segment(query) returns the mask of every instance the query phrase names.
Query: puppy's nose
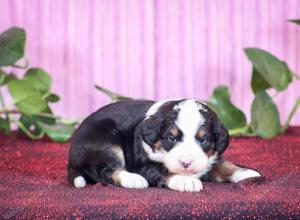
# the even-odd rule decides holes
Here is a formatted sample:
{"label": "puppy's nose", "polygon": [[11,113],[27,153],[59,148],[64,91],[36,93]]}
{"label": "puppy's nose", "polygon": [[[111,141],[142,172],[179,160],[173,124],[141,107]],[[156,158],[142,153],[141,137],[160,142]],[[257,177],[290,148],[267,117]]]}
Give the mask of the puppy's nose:
{"label": "puppy's nose", "polygon": [[179,160],[180,165],[184,167],[184,168],[188,168],[192,163],[192,161],[191,160],[187,161]]}

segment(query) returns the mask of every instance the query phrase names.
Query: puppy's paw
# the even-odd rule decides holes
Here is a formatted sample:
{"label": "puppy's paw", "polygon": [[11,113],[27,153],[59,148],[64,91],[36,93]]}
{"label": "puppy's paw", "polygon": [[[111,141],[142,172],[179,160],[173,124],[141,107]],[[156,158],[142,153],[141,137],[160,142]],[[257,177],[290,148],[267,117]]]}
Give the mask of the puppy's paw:
{"label": "puppy's paw", "polygon": [[234,172],[231,177],[231,181],[235,183],[239,182],[245,179],[254,177],[258,177],[262,176],[256,171],[251,169],[247,169],[241,168],[243,169],[239,169]]}
{"label": "puppy's paw", "polygon": [[175,175],[168,178],[167,184],[168,188],[179,191],[184,192],[198,192],[202,190],[203,188],[202,182],[199,179],[189,176]]}
{"label": "puppy's paw", "polygon": [[79,176],[77,176],[74,180],[74,186],[77,188],[82,188],[86,186],[86,182],[84,178],[85,177]]}
{"label": "puppy's paw", "polygon": [[119,180],[119,183],[122,187],[127,188],[146,188],[148,187],[148,183],[146,179],[140,175],[139,174],[131,173],[127,171],[124,170],[118,173]]}

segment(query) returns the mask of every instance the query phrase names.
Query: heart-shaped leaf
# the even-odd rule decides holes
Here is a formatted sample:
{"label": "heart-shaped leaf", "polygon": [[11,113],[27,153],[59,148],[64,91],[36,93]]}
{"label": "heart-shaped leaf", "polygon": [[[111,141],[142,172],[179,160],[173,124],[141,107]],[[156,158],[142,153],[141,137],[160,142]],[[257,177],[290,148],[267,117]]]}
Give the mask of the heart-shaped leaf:
{"label": "heart-shaped leaf", "polygon": [[280,125],[280,120],[279,113],[277,107],[273,102],[272,98],[263,90],[259,90],[256,94],[251,107],[251,127],[255,134],[259,135],[260,137],[267,138],[271,138],[279,134],[281,126]]}
{"label": "heart-shaped leaf", "polygon": [[70,139],[71,136],[74,130],[74,126],[70,124],[66,124],[60,123],[52,125],[49,125],[41,122],[37,122],[38,124],[43,130],[51,140],[58,142],[64,142]]}
{"label": "heart-shaped leaf", "polygon": [[8,84],[8,86],[11,96],[12,94],[13,101],[16,106],[18,110],[25,114],[29,115],[38,113],[46,109],[47,108],[46,103],[43,99],[41,94],[31,86],[31,85],[28,80],[23,80],[13,79],[15,80],[11,80]]}
{"label": "heart-shaped leaf", "polygon": [[48,73],[47,74],[44,70],[37,68],[31,68],[25,73],[24,78],[25,79],[29,81],[32,87],[33,87],[42,94],[49,92],[51,85],[52,81],[51,78]]}
{"label": "heart-shaped leaf", "polygon": [[293,76],[291,71],[288,67],[286,63],[280,60],[268,52],[257,48],[246,48],[245,52],[248,58],[252,63],[254,67],[269,84],[277,90],[280,91],[285,90],[289,84],[292,80]]}
{"label": "heart-shaped leaf", "polygon": [[24,30],[24,29],[14,27],[7,30],[0,35],[0,66],[7,66],[15,64],[16,62],[24,56],[24,50],[26,38],[26,34]]}
{"label": "heart-shaped leaf", "polygon": [[212,96],[208,103],[209,107],[213,110],[215,111],[219,118],[224,124],[227,129],[234,129],[243,127],[247,124],[246,118],[243,112],[231,103],[230,98],[229,90],[227,86],[220,86],[216,88],[215,88]]}
{"label": "heart-shaped leaf", "polygon": [[0,117],[0,132],[10,133],[11,132],[10,128],[10,124],[8,120],[5,119]]}
{"label": "heart-shaped leaf", "polygon": [[251,85],[254,95],[257,91],[262,90],[264,90],[270,88],[271,86],[261,75],[255,68],[256,67],[253,67],[251,83]]}

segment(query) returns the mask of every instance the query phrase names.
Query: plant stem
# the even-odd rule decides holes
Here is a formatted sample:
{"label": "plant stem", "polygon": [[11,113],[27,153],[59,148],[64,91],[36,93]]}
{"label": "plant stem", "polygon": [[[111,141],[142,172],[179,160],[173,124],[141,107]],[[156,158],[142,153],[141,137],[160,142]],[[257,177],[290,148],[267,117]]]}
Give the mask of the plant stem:
{"label": "plant stem", "polygon": [[[0,110],[0,115],[3,114],[23,114],[20,111],[16,110],[10,110],[3,108],[5,109]],[[52,115],[53,114],[45,113],[36,113],[38,114],[33,114],[35,115],[45,117],[56,119],[61,119],[61,117]]]}
{"label": "plant stem", "polygon": [[[1,87],[0,89],[0,102],[1,106],[5,109],[6,107],[5,102],[1,91]],[[7,120],[9,119],[8,115],[9,114],[5,113],[5,116]]]}
{"label": "plant stem", "polygon": [[247,125],[241,128],[229,129],[229,135],[232,136],[247,136],[252,137],[257,135],[249,133],[248,132],[251,125],[249,124],[247,124]]}
{"label": "plant stem", "polygon": [[296,75],[298,74],[293,73],[294,77],[298,80],[300,80],[300,76]]}
{"label": "plant stem", "polygon": [[281,132],[284,133],[287,129],[293,117],[297,110],[300,105],[300,96],[299,96],[296,101],[296,102],[293,107],[290,113],[286,122],[282,128],[281,127]]}
{"label": "plant stem", "polygon": [[41,139],[44,135],[45,134],[42,130],[38,135],[35,135],[28,130],[21,122],[17,120],[13,120],[24,133],[32,139],[36,140],[37,139]]}
{"label": "plant stem", "polygon": [[0,88],[0,103],[3,109],[4,107],[5,109],[5,106],[4,99]]}

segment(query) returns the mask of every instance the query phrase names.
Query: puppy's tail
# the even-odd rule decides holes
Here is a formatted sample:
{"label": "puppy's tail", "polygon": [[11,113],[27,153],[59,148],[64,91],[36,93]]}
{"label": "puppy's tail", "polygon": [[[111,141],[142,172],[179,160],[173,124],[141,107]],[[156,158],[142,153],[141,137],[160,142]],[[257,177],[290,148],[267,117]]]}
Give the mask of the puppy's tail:
{"label": "puppy's tail", "polygon": [[84,177],[83,173],[78,169],[68,166],[68,176],[69,182],[75,186],[77,188],[82,188],[86,186],[86,179]]}

